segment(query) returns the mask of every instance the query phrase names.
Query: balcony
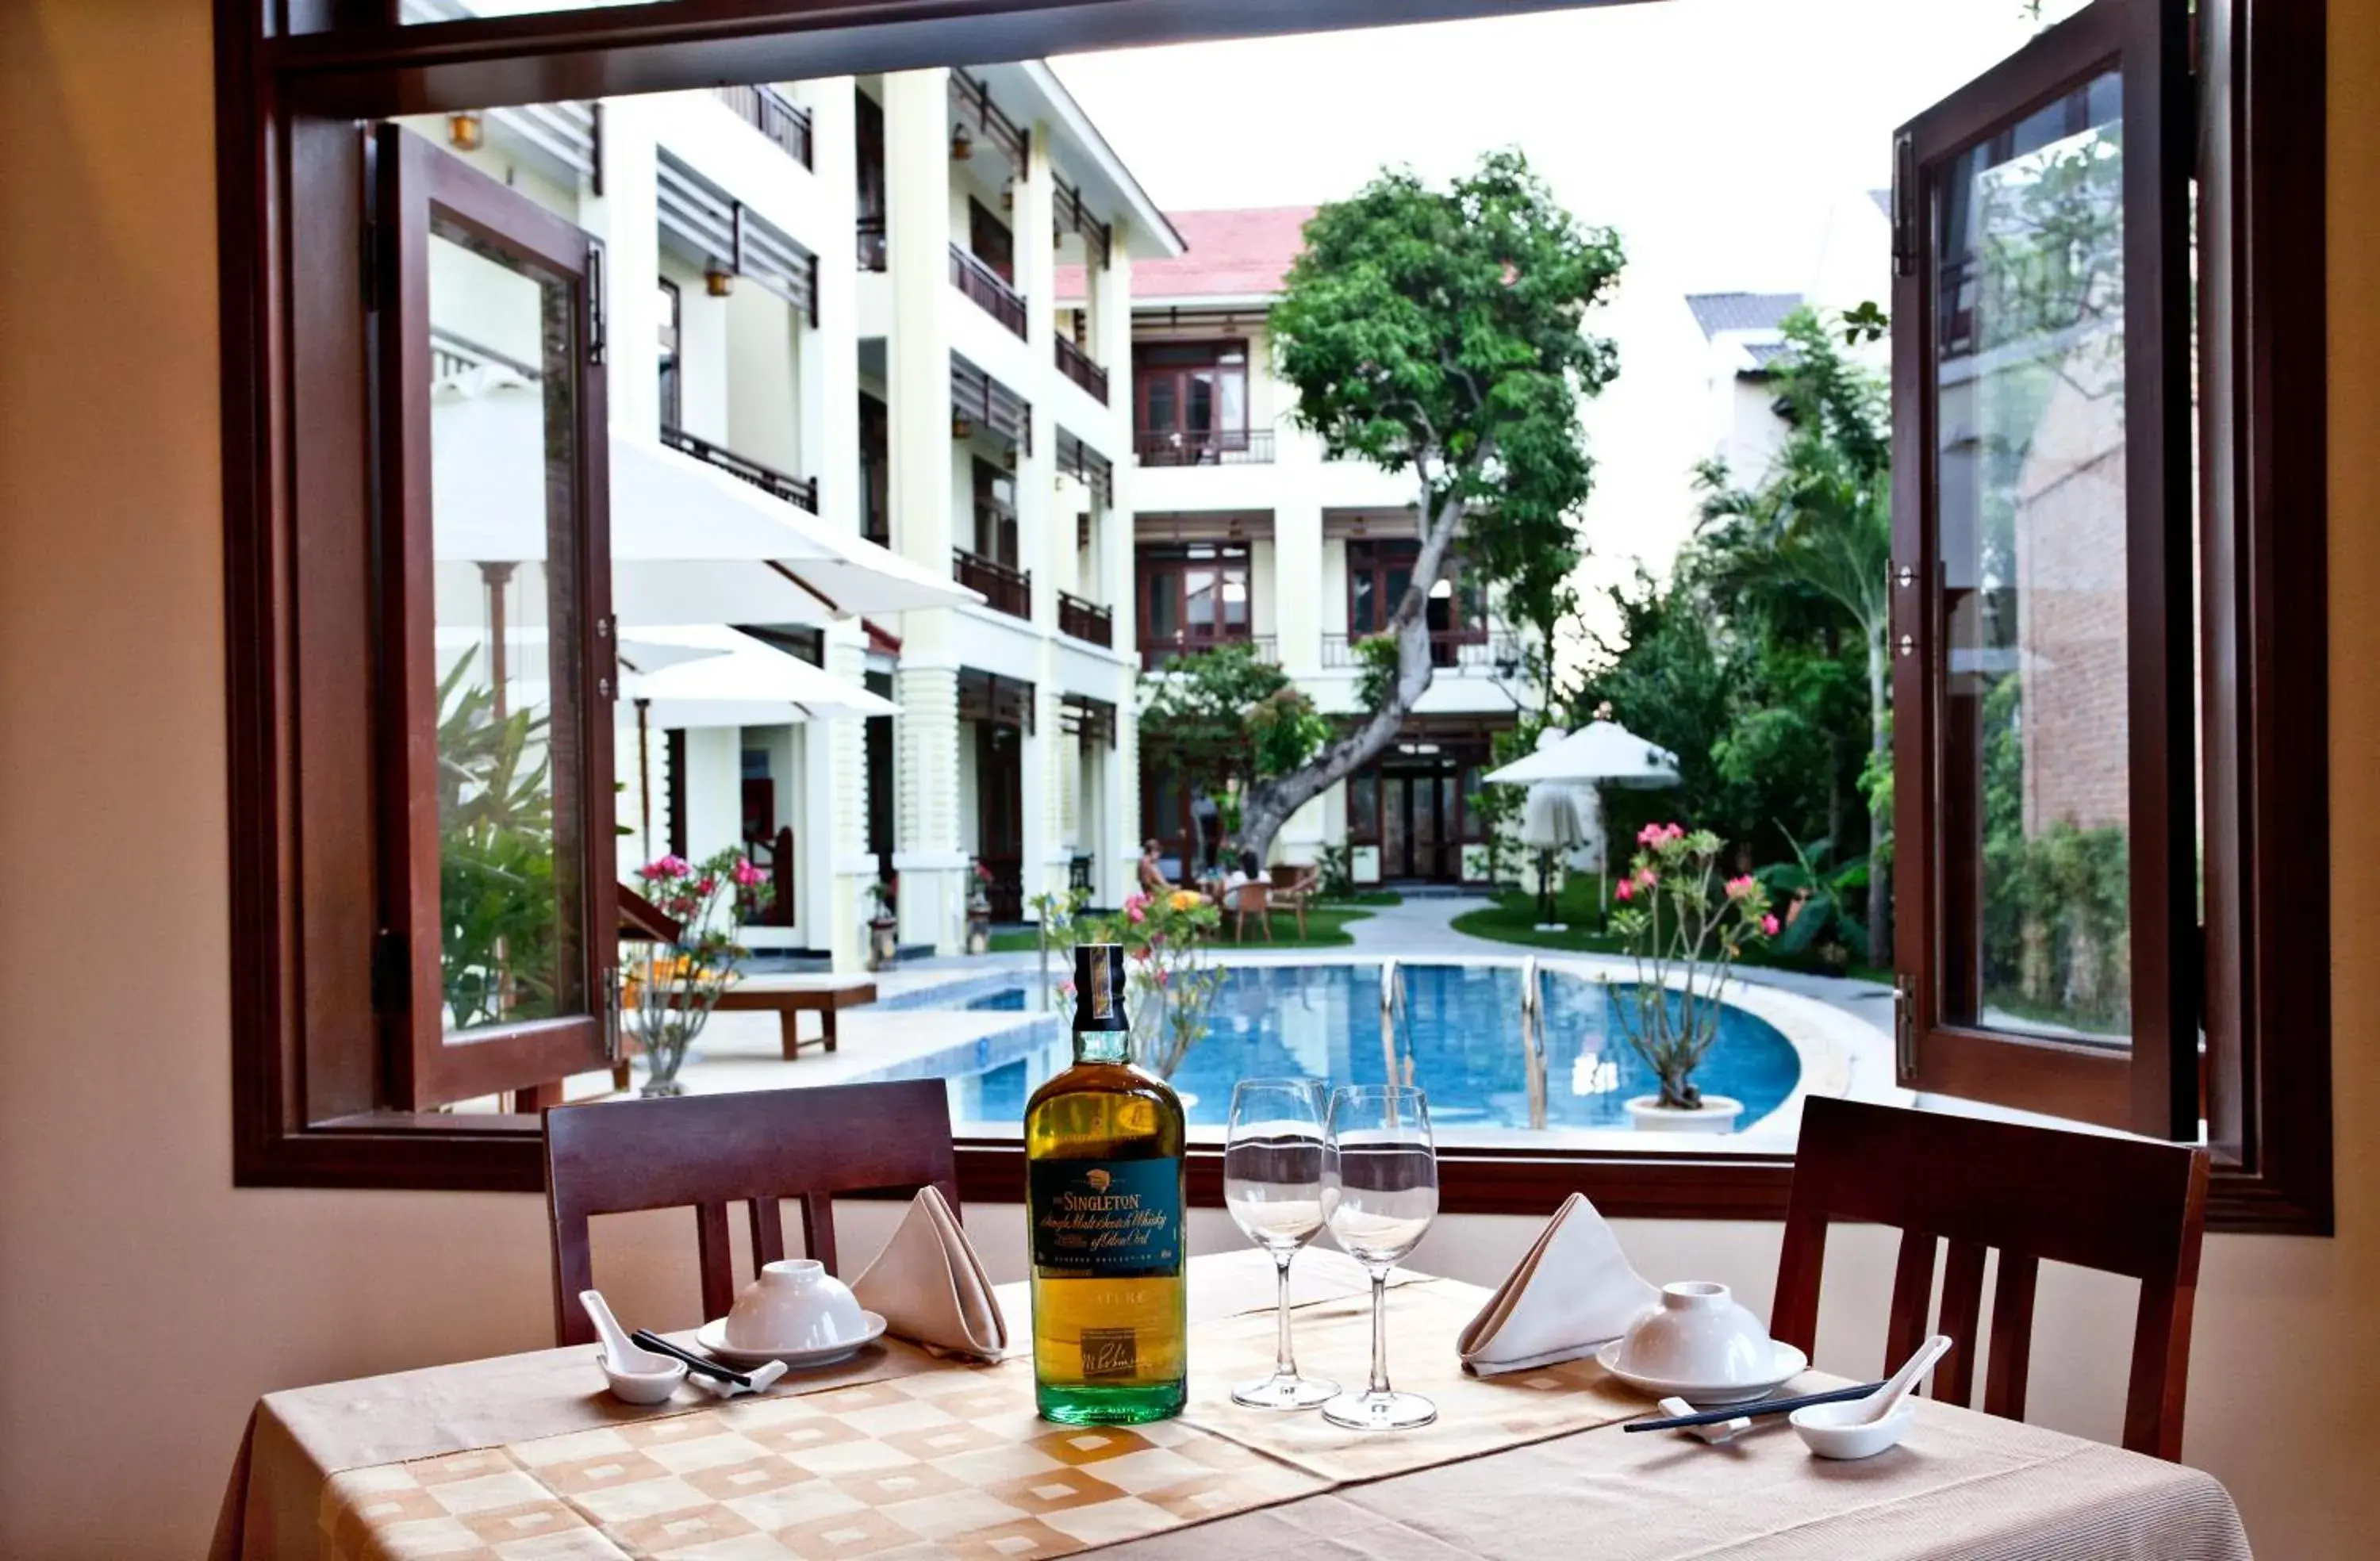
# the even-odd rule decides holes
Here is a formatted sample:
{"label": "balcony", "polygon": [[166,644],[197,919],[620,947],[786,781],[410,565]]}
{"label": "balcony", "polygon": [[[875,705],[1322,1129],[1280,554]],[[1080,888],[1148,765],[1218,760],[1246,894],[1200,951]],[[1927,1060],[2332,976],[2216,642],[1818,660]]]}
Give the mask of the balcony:
{"label": "balcony", "polygon": [[1266,464],[1274,462],[1274,432],[1270,430],[1143,430],[1135,435],[1135,447],[1139,464],[1145,466],[1173,466]]}
{"label": "balcony", "polygon": [[964,248],[953,243],[950,249],[953,283],[966,296],[1020,339],[1026,336],[1026,312],[1024,299],[990,266]]}
{"label": "balcony", "polygon": [[806,169],[813,166],[811,115],[770,86],[756,84],[715,86],[711,91],[738,115]]}
{"label": "balcony", "polygon": [[814,514],[818,513],[817,481],[791,476],[757,461],[740,455],[673,426],[662,425],[659,437],[664,445],[703,461],[783,501]]}
{"label": "balcony", "polygon": [[886,219],[882,213],[862,214],[856,221],[856,262],[858,269],[864,272],[882,272],[887,270]]}
{"label": "balcony", "polygon": [[1058,594],[1058,616],[1061,632],[1069,636],[1105,647],[1111,647],[1113,639],[1111,612],[1110,609],[1061,590]]}
{"label": "balcony", "polygon": [[1057,367],[1071,380],[1103,404],[1109,400],[1109,375],[1067,336],[1055,337],[1055,356]]}
{"label": "balcony", "polygon": [[960,584],[983,595],[989,607],[1015,618],[1029,619],[1031,615],[1031,572],[1022,571],[964,549],[953,548],[953,576]]}
{"label": "balcony", "polygon": [[1192,634],[1177,633],[1173,635],[1142,638],[1138,646],[1143,670],[1161,670],[1167,662],[1177,657],[1193,655],[1226,645],[1249,646],[1259,661],[1277,665],[1279,658],[1275,635]]}
{"label": "balcony", "polygon": [[[1430,636],[1433,667],[1471,672],[1489,672],[1507,676],[1516,673],[1526,658],[1523,638],[1518,633],[1474,628],[1434,631]],[[1320,661],[1325,670],[1359,670],[1365,665],[1358,646],[1376,635],[1325,634],[1322,637]]]}

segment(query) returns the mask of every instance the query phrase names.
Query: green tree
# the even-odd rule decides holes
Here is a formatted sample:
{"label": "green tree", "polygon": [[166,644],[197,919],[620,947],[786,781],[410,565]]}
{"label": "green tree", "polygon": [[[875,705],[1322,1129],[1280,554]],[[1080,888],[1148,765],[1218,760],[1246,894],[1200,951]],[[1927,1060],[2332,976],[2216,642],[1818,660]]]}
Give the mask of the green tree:
{"label": "green tree", "polygon": [[1475,172],[1437,191],[1408,171],[1385,171],[1350,199],[1320,209],[1271,318],[1277,371],[1299,397],[1292,419],[1320,436],[1330,457],[1362,459],[1405,477],[1414,493],[1421,540],[1409,587],[1391,611],[1383,635],[1395,646],[1395,664],[1361,717],[1296,766],[1256,780],[1245,795],[1241,842],[1261,856],[1291,813],[1386,751],[1433,676],[1426,607],[1433,588],[1463,568],[1518,622],[1549,627],[1568,604],[1566,581],[1576,563],[1572,519],[1588,493],[1592,469],[1577,416],[1580,398],[1597,393],[1617,372],[1613,345],[1585,330],[1587,310],[1605,295],[1622,265],[1620,240],[1608,229],[1585,228],[1560,207],[1517,151],[1488,153]]}
{"label": "green tree", "polygon": [[[1778,360],[1772,378],[1790,432],[1770,467],[1754,488],[1738,488],[1723,462],[1706,463],[1697,478],[1704,490],[1703,553],[1715,577],[1738,588],[1799,588],[1817,595],[1845,614],[1863,642],[1868,694],[1868,744],[1874,764],[1885,763],[1891,744],[1887,652],[1891,562],[1889,415],[1886,389],[1876,373],[1845,355],[1839,324],[1802,309],[1781,325],[1790,351]],[[1889,962],[1888,859],[1878,854],[1872,865],[1868,927],[1871,962]],[[1870,841],[1884,840],[1889,818],[1871,809]]]}
{"label": "green tree", "polygon": [[1261,660],[1247,644],[1229,644],[1170,659],[1161,675],[1144,680],[1145,700],[1138,721],[1141,744],[1149,756],[1189,779],[1222,791],[1235,781],[1244,793],[1265,778],[1291,771],[1308,762],[1330,738],[1334,728],[1279,667]]}

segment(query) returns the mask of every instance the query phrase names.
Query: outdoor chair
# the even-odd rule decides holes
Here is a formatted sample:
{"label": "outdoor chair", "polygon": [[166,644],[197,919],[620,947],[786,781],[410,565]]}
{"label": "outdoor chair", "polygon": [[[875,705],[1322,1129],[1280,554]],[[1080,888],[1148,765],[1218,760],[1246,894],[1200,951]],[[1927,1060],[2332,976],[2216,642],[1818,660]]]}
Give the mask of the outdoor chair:
{"label": "outdoor chair", "polygon": [[[1931,1380],[1935,1398],[1961,1404],[1972,1400],[1986,1249],[1999,1251],[1982,1409],[1990,1415],[2023,1419],[2037,1268],[2045,1259],[2140,1279],[2122,1445],[2131,1450],[2179,1460],[2192,1312],[2208,1187],[2208,1154],[2182,1145],[1813,1096],[1805,1103],[1770,1325],[1776,1339],[1814,1351],[1826,1234],[1830,1220],[1873,1221],[1902,1230],[1884,1356],[1890,1370],[1937,1330],[1953,1340]],[[1938,1240],[1949,1241],[1937,1327],[1928,1325]]]}
{"label": "outdoor chair", "polygon": [[1287,865],[1277,869],[1278,878],[1269,891],[1269,904],[1294,912],[1299,938],[1306,938],[1306,912],[1309,904],[1318,891],[1320,869],[1316,865]]}
{"label": "outdoor chair", "polygon": [[1235,888],[1221,890],[1220,901],[1223,908],[1234,914],[1233,941],[1244,942],[1245,925],[1251,913],[1257,916],[1268,943],[1274,938],[1269,918],[1269,885],[1259,879],[1251,879]]}
{"label": "outdoor chair", "polygon": [[780,1199],[800,1200],[807,1252],[833,1272],[837,1266],[832,1199],[838,1193],[939,1188],[956,1216],[959,1201],[946,1089],[940,1078],[591,1104],[550,1108],[545,1114],[547,1186],[552,1243],[555,1332],[558,1345],[592,1342],[596,1335],[577,1297],[593,1285],[589,1225],[592,1216],[686,1206],[695,1209],[704,1321],[725,1315],[735,1301],[727,1205],[748,1203],[754,1265],[785,1256]]}

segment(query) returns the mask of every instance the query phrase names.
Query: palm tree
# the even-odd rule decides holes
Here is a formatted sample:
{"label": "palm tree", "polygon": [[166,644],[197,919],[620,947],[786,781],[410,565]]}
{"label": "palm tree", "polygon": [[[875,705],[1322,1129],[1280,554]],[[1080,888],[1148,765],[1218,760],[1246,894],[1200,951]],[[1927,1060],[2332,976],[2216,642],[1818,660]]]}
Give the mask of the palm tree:
{"label": "palm tree", "polygon": [[[1708,461],[1699,469],[1705,555],[1714,574],[1742,589],[1794,588],[1814,593],[1840,608],[1858,629],[1864,642],[1871,716],[1869,773],[1885,774],[1890,753],[1888,659],[1891,555],[1889,414],[1886,388],[1879,376],[1846,355],[1844,345],[1874,324],[1855,321],[1848,331],[1805,308],[1788,317],[1781,327],[1789,350],[1775,361],[1771,374],[1789,436],[1756,488],[1738,488],[1723,462]],[[1878,850],[1888,831],[1888,805],[1870,789],[1871,869],[1868,927],[1871,963],[1890,963],[1888,855]]]}

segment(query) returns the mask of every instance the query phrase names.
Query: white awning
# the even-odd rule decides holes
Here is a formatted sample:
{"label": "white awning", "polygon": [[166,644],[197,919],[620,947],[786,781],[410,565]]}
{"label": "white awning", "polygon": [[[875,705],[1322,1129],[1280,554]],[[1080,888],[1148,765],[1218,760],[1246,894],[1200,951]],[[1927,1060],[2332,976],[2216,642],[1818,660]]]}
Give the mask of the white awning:
{"label": "white awning", "polygon": [[643,703],[646,722],[655,728],[758,726],[900,713],[894,703],[732,628],[714,624],[646,628],[638,632],[638,642],[676,647],[698,655],[650,672],[626,674],[618,708],[622,721],[633,720],[637,704]]}
{"label": "white awning", "polygon": [[[862,613],[953,605],[983,599],[952,579],[826,523],[726,472],[646,438],[615,432],[609,438],[613,612],[623,624],[708,623],[821,623]],[[503,371],[480,369],[441,381],[432,393],[434,545],[442,587],[472,589],[480,563],[541,561],[546,553],[545,406],[538,388]]]}

